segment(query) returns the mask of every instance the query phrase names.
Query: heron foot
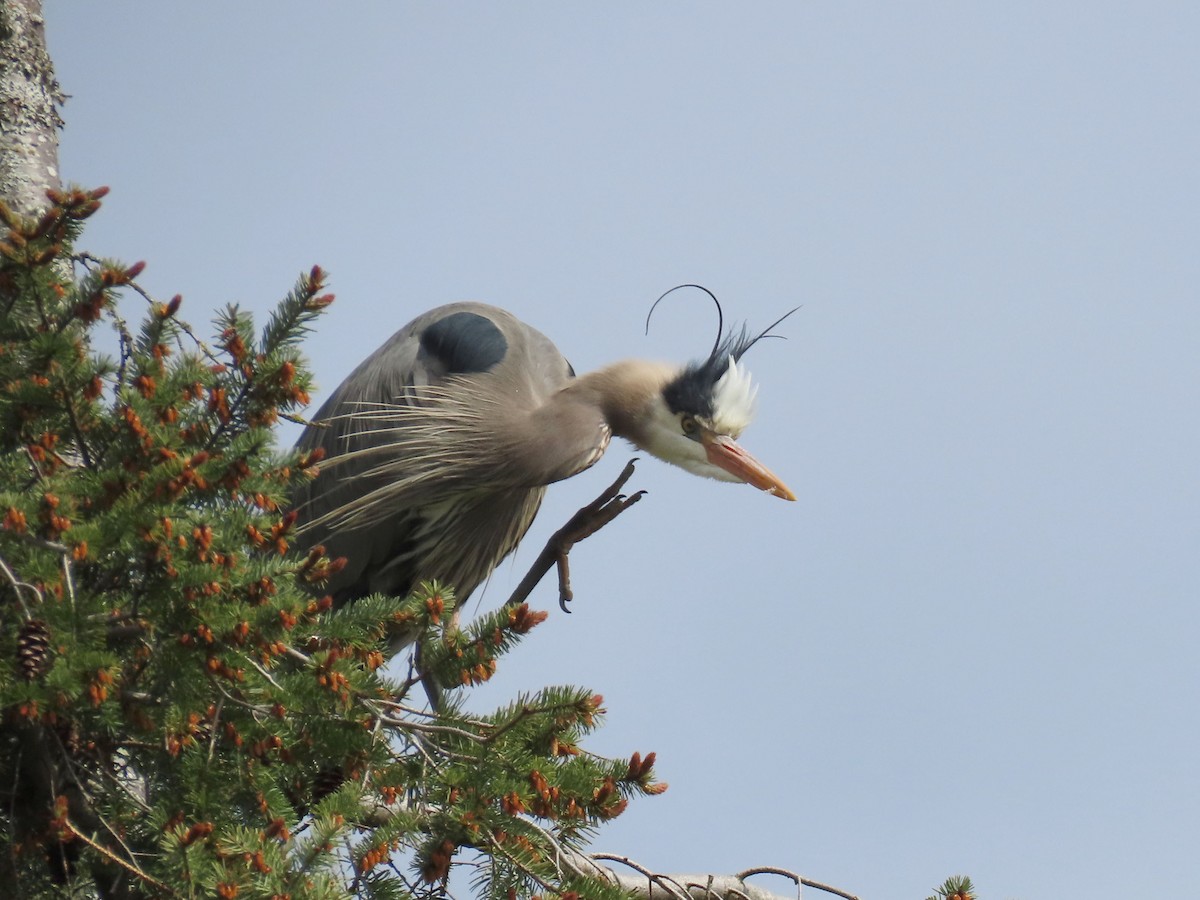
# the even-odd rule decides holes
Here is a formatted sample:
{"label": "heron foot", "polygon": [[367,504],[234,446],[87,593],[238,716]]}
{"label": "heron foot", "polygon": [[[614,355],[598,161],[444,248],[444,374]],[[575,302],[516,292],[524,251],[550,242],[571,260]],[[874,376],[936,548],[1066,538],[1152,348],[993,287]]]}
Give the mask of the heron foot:
{"label": "heron foot", "polygon": [[570,583],[568,556],[574,544],[592,535],[640,500],[646,494],[644,490],[627,495],[621,493],[622,488],[634,472],[635,459],[629,462],[615,481],[595,500],[575,513],[568,522],[551,537],[548,546],[553,546],[559,581],[559,605],[564,612],[570,613],[567,604],[574,598]]}
{"label": "heron foot", "polygon": [[522,602],[553,565],[557,568],[559,585],[559,606],[565,612],[570,613],[567,605],[573,598],[570,580],[568,557],[573,545],[595,533],[645,496],[644,490],[625,495],[621,491],[633,474],[637,458],[626,465],[616,480],[592,502],[578,510],[565,525],[554,533],[524,579],[509,600],[509,604]]}

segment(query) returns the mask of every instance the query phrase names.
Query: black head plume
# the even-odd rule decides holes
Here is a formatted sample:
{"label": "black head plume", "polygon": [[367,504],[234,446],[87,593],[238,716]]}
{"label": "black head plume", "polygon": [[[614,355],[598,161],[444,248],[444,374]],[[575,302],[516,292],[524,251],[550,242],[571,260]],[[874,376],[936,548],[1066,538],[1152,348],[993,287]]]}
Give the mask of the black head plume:
{"label": "black head plume", "polygon": [[679,376],[663,389],[663,396],[672,412],[685,412],[708,418],[712,418],[716,384],[728,369],[730,358],[738,362],[751,347],[764,338],[781,336],[769,332],[801,307],[794,307],[752,338],[744,324],[738,329],[724,332],[721,306],[715,295],[705,287],[695,284],[683,284],[670,289],[656,300],[647,317],[647,333],[651,314],[660,301],[673,291],[690,287],[703,291],[712,299],[717,308],[718,318],[718,333],[711,352],[705,359],[691,362]]}
{"label": "black head plume", "polygon": [[648,336],[651,317],[658,304],[667,296],[675,291],[686,288],[694,288],[703,292],[711,298],[717,310],[718,320],[717,336],[712,352],[715,353],[720,342],[723,330],[723,311],[719,301],[712,291],[699,284],[686,283],[671,288],[658,297],[648,312],[645,327],[645,332]]}

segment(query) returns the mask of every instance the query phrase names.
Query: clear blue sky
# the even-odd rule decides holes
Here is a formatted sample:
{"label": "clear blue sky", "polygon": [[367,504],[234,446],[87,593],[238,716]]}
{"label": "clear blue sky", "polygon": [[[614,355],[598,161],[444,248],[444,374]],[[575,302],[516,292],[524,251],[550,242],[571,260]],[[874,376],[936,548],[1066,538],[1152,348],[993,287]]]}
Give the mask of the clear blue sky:
{"label": "clear blue sky", "polygon": [[[703,300],[675,295],[642,336],[647,305],[668,286],[696,280],[718,292],[728,315],[762,326],[796,304],[804,308],[746,359],[761,385],[759,417],[743,441],[800,495],[796,504],[643,461],[635,483],[651,493],[637,509],[574,553],[575,615],[553,614],[488,687],[489,702],[544,683],[582,683],[606,695],[611,717],[592,747],[611,753],[657,750],[668,793],[636,803],[596,843],[663,871],[732,871],[763,863],[785,866],[876,900],[923,897],[949,873],[971,873],[985,898],[1129,898],[1193,890],[1200,835],[1200,302],[1200,5],[1183,3],[421,3],[48,3],[49,44],[69,101],[61,160],[66,179],[114,189],[84,240],[91,252],[150,262],[143,282],[201,325],[230,300],[264,313],[313,262],[330,269],[339,300],[308,346],[324,397],[360,358],[418,312],[450,300],[481,299],[509,308],[552,337],[580,371],[632,354],[682,360],[708,351],[715,322]],[[616,445],[597,469],[554,488],[521,554],[498,571],[482,602],[500,603],[551,531],[610,480],[630,454]],[[554,609],[553,585],[544,584],[536,604]]]}

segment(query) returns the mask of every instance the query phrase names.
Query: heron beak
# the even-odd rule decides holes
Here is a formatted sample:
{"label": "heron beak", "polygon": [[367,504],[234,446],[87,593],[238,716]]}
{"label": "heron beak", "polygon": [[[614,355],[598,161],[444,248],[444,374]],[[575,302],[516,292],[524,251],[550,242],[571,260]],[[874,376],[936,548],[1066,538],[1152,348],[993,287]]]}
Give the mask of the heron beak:
{"label": "heron beak", "polygon": [[708,461],[729,473],[738,479],[770,494],[792,501],[796,500],[794,493],[775,475],[727,435],[707,433],[701,436],[701,441],[705,448]]}

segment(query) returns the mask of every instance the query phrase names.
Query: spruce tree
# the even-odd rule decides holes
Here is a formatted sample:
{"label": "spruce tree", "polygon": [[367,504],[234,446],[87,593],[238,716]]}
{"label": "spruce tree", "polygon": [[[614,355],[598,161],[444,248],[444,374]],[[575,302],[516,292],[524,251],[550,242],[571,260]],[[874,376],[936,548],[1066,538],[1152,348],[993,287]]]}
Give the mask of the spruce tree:
{"label": "spruce tree", "polygon": [[[0,7],[0,107],[22,111],[0,131],[0,841],[0,897],[400,898],[443,895],[455,866],[476,895],[497,897],[770,896],[743,879],[768,872],[845,897],[851,894],[773,867],[729,876],[658,876],[621,857],[587,857],[582,850],[602,824],[624,812],[630,798],[661,793],[652,753],[611,760],[589,752],[582,742],[603,718],[603,698],[587,689],[558,685],[521,697],[485,716],[464,713],[463,699],[545,616],[518,599],[463,627],[446,627],[456,606],[452,585],[424,584],[410,597],[372,596],[335,612],[322,586],[341,561],[290,549],[296,519],[287,502],[298,484],[317,475],[318,457],[276,446],[274,426],[304,412],[311,384],[300,344],[332,299],[319,266],[300,277],[261,328],[236,305],[219,312],[207,341],[181,317],[181,297],[160,303],[137,282],[143,266],[95,257],[81,249],[82,224],[99,209],[106,190],[62,189],[57,178],[58,90],[42,38],[39,0],[9,0]],[[399,628],[417,635],[422,671],[397,676],[384,667],[387,635]],[[629,864],[643,876],[619,878],[596,860]],[[98,329],[116,332],[116,354],[99,352]],[[429,685],[445,699],[435,715],[421,704]],[[122,301],[141,304],[133,327],[120,314]]]}
{"label": "spruce tree", "polygon": [[[420,682],[383,674],[384,632],[398,624],[421,632],[427,669],[443,686],[470,686],[490,678],[498,659],[545,617],[524,604],[504,607],[457,631],[441,627],[454,606],[452,587],[427,583],[411,598],[370,597],[334,614],[319,587],[337,560],[288,552],[293,522],[286,500],[299,480],[314,477],[317,459],[276,448],[272,426],[308,403],[309,378],[298,344],[331,298],[319,267],[300,278],[259,331],[244,309],[223,309],[207,344],[179,317],[180,299],[148,303],[136,331],[119,318],[116,298],[133,291],[140,268],[75,252],[82,222],[98,209],[104,190],[52,192],[46,212],[34,221],[3,210],[7,234],[0,246],[0,640],[0,743],[0,838],[7,872],[24,897],[52,895],[60,884],[105,896],[398,897],[437,893],[455,860],[471,859],[479,891],[488,896],[571,890],[590,897],[621,893],[575,872],[564,857],[637,794],[657,793],[652,755],[611,761],[584,751],[580,741],[600,721],[601,697],[579,688],[551,687],[484,716],[466,716],[453,698],[436,719],[420,709]],[[120,352],[112,359],[93,349],[92,335],[102,324],[116,327]]]}

